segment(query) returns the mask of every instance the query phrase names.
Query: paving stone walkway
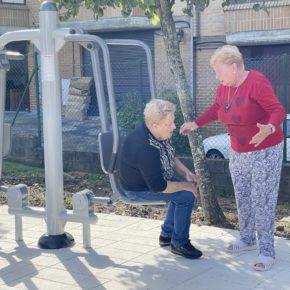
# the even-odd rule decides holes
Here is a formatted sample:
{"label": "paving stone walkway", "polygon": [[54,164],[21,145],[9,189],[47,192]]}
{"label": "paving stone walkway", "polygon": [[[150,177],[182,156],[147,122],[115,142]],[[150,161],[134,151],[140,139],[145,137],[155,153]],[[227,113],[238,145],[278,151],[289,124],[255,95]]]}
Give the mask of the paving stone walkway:
{"label": "paving stone walkway", "polygon": [[167,289],[182,290],[290,290],[290,241],[280,238],[275,238],[277,254],[277,258],[273,267],[269,272],[257,272],[251,269],[257,254],[257,250],[240,254],[229,254],[224,251],[224,245],[238,237],[237,231],[212,227],[192,225],[190,233],[193,244],[199,247],[205,255],[200,260],[190,260],[173,255],[168,248],[160,248],[158,243],[161,221],[132,217],[103,214],[98,214],[98,222],[91,226],[91,234],[92,248],[84,249],[82,243],[82,228],[80,224],[67,222],[65,230],[74,236],[76,243],[74,247],[56,250],[44,250],[37,247],[38,238],[46,232],[45,220],[34,218],[23,217],[24,241],[20,242],[15,242],[14,225],[14,217],[8,214],[8,207],[3,205],[0,209],[0,290],[9,289],[45,289],[54,290],[63,289],[67,290],[82,289],[135,290],[163,290]]}

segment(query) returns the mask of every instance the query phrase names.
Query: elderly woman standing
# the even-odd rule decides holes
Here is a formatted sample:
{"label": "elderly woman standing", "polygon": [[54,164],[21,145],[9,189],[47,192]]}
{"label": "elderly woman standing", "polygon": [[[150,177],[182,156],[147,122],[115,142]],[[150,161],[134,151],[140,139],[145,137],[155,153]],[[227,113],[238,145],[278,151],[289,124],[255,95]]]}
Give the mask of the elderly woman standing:
{"label": "elderly woman standing", "polygon": [[274,245],[274,223],[282,161],[283,143],[283,135],[281,124],[285,117],[285,110],[277,98],[268,79],[258,71],[245,71],[242,55],[236,46],[226,45],[217,49],[211,58],[210,63],[214,70],[217,78],[221,83],[217,88],[215,101],[206,112],[192,122],[184,123],[180,129],[181,134],[186,135],[191,131],[204,126],[214,121],[218,120],[227,126],[227,130],[230,136],[232,150],[229,165],[235,192],[239,218],[240,232],[240,240],[231,244],[226,248],[230,252],[238,252],[256,249],[256,228],[259,242],[259,254],[254,266],[254,270],[263,271],[270,269],[273,264],[275,256]]}
{"label": "elderly woman standing", "polygon": [[[139,127],[134,130],[126,139],[121,153],[120,164],[120,180],[128,198],[132,200],[141,201],[168,201],[168,206],[166,216],[162,226],[159,241],[160,246],[171,246],[171,252],[175,254],[183,256],[190,259],[196,259],[202,257],[202,252],[197,249],[190,243],[189,236],[189,232],[191,220],[191,215],[195,200],[197,196],[197,188],[199,185],[199,178],[194,174],[174,156],[175,151],[170,140],[176,127],[174,122],[175,106],[173,103],[159,99],[155,99],[146,104],[144,112],[144,116],[145,122]],[[174,176],[176,171],[183,179],[182,181]]]}

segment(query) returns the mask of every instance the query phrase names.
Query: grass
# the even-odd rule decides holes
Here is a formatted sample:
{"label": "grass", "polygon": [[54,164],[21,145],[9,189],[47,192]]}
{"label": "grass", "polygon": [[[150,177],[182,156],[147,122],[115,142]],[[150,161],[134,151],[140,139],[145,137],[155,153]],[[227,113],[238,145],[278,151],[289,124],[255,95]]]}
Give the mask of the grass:
{"label": "grass", "polygon": [[2,172],[3,176],[8,176],[14,178],[25,177],[23,176],[43,177],[45,173],[43,168],[35,167],[21,164],[8,161],[4,161],[3,164],[3,168]]}
{"label": "grass", "polygon": [[290,202],[286,202],[284,201],[282,202],[278,202],[278,206],[282,209],[290,209]]}
{"label": "grass", "polygon": [[71,175],[77,174],[79,178],[81,178],[87,180],[88,182],[105,181],[103,180],[107,179],[107,175],[103,174],[97,174],[82,172],[70,172]]}
{"label": "grass", "polygon": [[[43,177],[45,176],[45,172],[44,168],[30,166],[22,164],[9,161],[4,161],[3,164],[2,174],[5,178],[5,176],[12,178],[30,177]],[[77,176],[89,182],[103,181],[107,179],[107,176],[104,174],[97,174],[82,172],[66,172],[68,173],[64,173],[64,177],[69,177],[74,178]]]}

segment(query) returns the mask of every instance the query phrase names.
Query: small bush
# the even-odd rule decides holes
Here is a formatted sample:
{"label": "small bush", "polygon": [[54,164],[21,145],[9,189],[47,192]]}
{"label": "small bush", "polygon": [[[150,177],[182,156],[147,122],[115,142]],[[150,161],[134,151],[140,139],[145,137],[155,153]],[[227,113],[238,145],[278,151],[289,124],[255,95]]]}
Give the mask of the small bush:
{"label": "small bush", "polygon": [[117,117],[119,122],[119,126],[123,128],[130,129],[136,128],[139,124],[141,124],[143,120],[143,116],[144,104],[140,98],[138,97],[136,93],[130,92],[123,96],[122,96],[118,102],[117,107]]}

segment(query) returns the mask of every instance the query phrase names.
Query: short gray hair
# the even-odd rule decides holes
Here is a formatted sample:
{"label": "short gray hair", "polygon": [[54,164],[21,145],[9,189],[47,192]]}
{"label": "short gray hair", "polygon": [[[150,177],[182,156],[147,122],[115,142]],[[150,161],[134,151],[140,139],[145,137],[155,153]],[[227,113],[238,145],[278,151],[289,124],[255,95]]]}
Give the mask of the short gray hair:
{"label": "short gray hair", "polygon": [[230,65],[234,63],[240,68],[244,68],[244,64],[242,55],[237,46],[229,45],[224,45],[216,50],[212,56],[210,60],[210,64],[212,68],[217,62],[220,62],[227,65]]}
{"label": "short gray hair", "polygon": [[175,104],[172,103],[168,101],[161,99],[154,99],[152,100],[146,104],[144,111],[144,119],[147,126],[149,125],[149,126],[155,123],[159,124],[159,122],[169,115],[175,113],[176,108]]}

